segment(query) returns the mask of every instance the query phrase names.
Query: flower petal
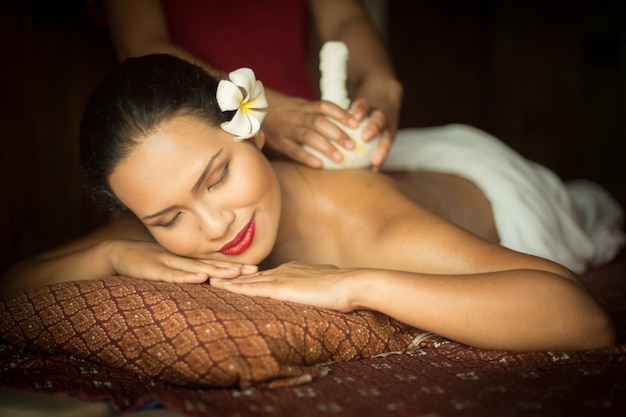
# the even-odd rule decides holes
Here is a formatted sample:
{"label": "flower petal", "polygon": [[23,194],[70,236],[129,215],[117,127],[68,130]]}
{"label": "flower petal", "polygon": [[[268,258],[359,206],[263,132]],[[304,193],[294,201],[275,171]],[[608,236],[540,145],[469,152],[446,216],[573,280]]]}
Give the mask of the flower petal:
{"label": "flower petal", "polygon": [[254,72],[248,68],[240,68],[231,72],[229,75],[230,80],[236,85],[242,88],[245,92],[245,96],[244,100],[249,97],[253,90],[255,86],[255,82],[256,80]]}
{"label": "flower petal", "polygon": [[267,108],[268,104],[264,88],[262,82],[257,80],[255,83],[253,91],[250,95],[249,102],[250,103],[248,107],[256,109],[262,109]]}
{"label": "flower petal", "polygon": [[261,122],[257,119],[254,117],[249,117],[249,121],[251,126],[251,132],[258,132],[260,129]]}
{"label": "flower petal", "polygon": [[233,118],[230,122],[226,122],[221,125],[222,128],[229,133],[234,135],[238,138],[249,137],[257,132],[252,132],[252,124],[249,117],[242,111],[238,110],[235,114]]}
{"label": "flower petal", "polygon": [[266,115],[266,111],[268,104],[264,89],[262,82],[256,80],[254,72],[248,68],[240,68],[230,73],[229,76],[230,81],[224,80],[220,81],[216,95],[219,107],[222,111],[231,110],[237,110],[232,120],[221,124],[221,127],[227,132],[235,136],[234,140],[238,141],[249,138],[257,134]]}
{"label": "flower petal", "polygon": [[220,108],[223,111],[237,110],[240,106],[243,99],[243,95],[239,87],[229,81],[225,80],[221,80],[218,85],[216,96],[217,101]]}
{"label": "flower petal", "polygon": [[257,110],[248,108],[245,112],[249,119],[252,127],[251,131],[255,133],[259,130],[262,123],[266,115],[266,111],[262,110]]}

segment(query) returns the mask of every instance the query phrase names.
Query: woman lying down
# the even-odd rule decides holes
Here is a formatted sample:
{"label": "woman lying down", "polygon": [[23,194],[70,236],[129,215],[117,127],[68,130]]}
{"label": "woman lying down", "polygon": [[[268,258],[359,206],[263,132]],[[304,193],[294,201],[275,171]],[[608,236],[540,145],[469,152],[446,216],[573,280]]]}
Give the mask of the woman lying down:
{"label": "woman lying down", "polygon": [[[625,240],[619,225],[621,210],[602,190],[589,183],[577,183],[568,189],[546,169],[524,159],[484,132],[460,125],[400,132],[383,174],[365,170],[324,171],[284,161],[269,162],[261,151],[265,139],[257,123],[241,123],[259,116],[250,100],[234,116],[232,111],[222,112],[218,101],[235,101],[239,90],[225,83],[218,93],[218,82],[192,64],[169,55],[152,55],[125,61],[118,70],[105,79],[90,98],[81,126],[81,156],[89,187],[102,206],[126,208],[129,213],[81,239],[18,264],[2,277],[3,294],[63,281],[103,279],[117,274],[141,279],[203,284],[244,295],[267,297],[347,312],[359,309],[376,310],[418,328],[479,348],[515,350],[567,350],[605,347],[615,343],[614,327],[606,314],[574,273],[610,261]],[[237,74],[246,78],[248,98],[263,101],[262,85],[244,70]]]}

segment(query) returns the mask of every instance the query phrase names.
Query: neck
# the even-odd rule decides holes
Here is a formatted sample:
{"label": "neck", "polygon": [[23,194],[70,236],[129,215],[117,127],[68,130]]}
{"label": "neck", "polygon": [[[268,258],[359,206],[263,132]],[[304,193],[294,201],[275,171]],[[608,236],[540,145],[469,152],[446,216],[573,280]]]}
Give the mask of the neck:
{"label": "neck", "polygon": [[305,242],[302,229],[301,220],[311,216],[305,208],[310,207],[312,193],[302,173],[302,169],[307,169],[296,164],[285,162],[272,162],[273,166],[280,185],[281,193],[281,216],[275,244],[273,250],[263,263],[262,267],[272,267],[289,260],[297,260],[297,254],[302,250],[302,242]]}

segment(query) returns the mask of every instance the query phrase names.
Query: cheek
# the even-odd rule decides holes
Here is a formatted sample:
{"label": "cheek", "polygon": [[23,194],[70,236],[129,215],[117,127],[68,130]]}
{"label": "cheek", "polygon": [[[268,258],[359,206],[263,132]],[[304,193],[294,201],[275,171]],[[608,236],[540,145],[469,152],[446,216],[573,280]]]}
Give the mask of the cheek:
{"label": "cheek", "polygon": [[200,239],[198,239],[198,234],[192,231],[181,228],[177,230],[158,232],[153,232],[152,234],[156,241],[167,250],[178,255],[188,257],[198,257],[198,250],[201,245]]}
{"label": "cheek", "polygon": [[224,195],[225,200],[230,208],[262,205],[262,209],[271,209],[276,207],[269,207],[268,204],[272,196],[276,194],[277,184],[277,179],[271,166],[264,156],[260,156],[256,154],[252,154],[241,160],[237,165],[232,179],[232,183],[228,190],[228,195]]}
{"label": "cheek", "polygon": [[[201,204],[214,204],[214,199],[219,199],[221,207],[248,216],[250,208],[262,211],[264,220],[263,235],[264,240],[275,238],[279,222],[281,201],[278,181],[271,166],[265,159],[253,158],[242,161],[238,166],[243,168],[236,169],[237,174],[231,178],[232,182],[218,192],[206,194],[207,201],[198,202]],[[187,213],[186,218],[182,218],[180,224],[171,229],[151,229],[154,238],[159,244],[169,251],[178,255],[194,258],[204,258],[208,256],[221,256],[213,252],[219,249],[206,242],[201,231],[201,227],[191,213]],[[270,251],[273,245],[266,241],[267,251]],[[246,262],[257,263],[258,260],[246,260]],[[234,257],[226,259],[230,261],[235,261]],[[264,253],[263,258],[268,255]]]}
{"label": "cheek", "polygon": [[256,197],[261,200],[266,199],[276,194],[278,187],[278,182],[270,163],[264,160],[259,162],[257,173],[254,177],[253,186]]}

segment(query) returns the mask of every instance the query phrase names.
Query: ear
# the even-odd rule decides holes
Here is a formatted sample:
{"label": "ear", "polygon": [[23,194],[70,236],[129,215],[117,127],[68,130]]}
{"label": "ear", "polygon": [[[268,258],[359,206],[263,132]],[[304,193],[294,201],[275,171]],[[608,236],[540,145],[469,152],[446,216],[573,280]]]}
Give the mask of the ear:
{"label": "ear", "polygon": [[265,135],[263,131],[259,129],[259,131],[256,135],[249,139],[260,151],[264,146],[265,142]]}

